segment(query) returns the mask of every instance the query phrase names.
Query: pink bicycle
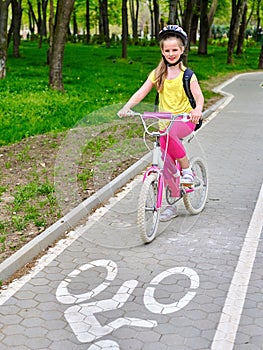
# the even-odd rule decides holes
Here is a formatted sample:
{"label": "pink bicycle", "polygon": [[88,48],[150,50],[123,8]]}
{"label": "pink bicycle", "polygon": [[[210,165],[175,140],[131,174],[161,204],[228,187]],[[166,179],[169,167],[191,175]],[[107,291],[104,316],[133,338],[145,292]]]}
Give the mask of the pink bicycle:
{"label": "pink bicycle", "polygon": [[[185,122],[189,121],[190,116],[186,114],[173,115],[172,113],[158,112],[145,112],[142,114],[133,112],[133,116],[140,116],[146,134],[154,138],[152,157],[152,165],[146,171],[143,177],[143,184],[139,196],[137,215],[137,222],[141,237],[144,243],[150,243],[155,237],[158,229],[160,212],[162,205],[164,188],[167,203],[171,205],[182,199],[185,207],[190,214],[198,214],[204,209],[206,202],[208,191],[208,173],[204,162],[201,157],[194,157],[190,159],[190,164],[194,174],[194,182],[192,186],[186,187],[180,183],[180,166],[179,162],[171,162],[166,158],[166,154],[162,154],[160,147],[160,137],[168,134],[174,122],[178,121]],[[151,131],[153,123],[147,126],[146,119],[165,119],[170,120],[169,126],[162,132],[158,130]]]}

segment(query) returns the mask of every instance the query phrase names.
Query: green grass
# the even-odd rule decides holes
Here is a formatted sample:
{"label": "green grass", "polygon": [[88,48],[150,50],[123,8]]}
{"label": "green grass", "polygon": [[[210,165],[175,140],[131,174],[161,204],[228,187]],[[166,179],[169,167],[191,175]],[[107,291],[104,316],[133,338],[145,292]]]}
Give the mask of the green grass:
{"label": "green grass", "polygon": [[[116,108],[106,115],[94,112],[102,108],[120,103],[124,103],[143,82],[149,73],[158,64],[160,57],[159,48],[154,46],[146,47],[133,46],[128,48],[129,59],[125,60],[120,59],[121,55],[121,47],[117,46],[108,49],[104,47],[94,46],[87,46],[80,44],[66,44],[63,72],[65,93],[53,91],[48,87],[48,67],[46,63],[47,46],[43,45],[39,50],[37,42],[22,41],[21,48],[21,59],[14,59],[10,50],[7,65],[7,77],[0,81],[0,121],[1,125],[0,132],[0,146],[14,143],[28,136],[66,130],[85,118],[86,125],[94,125],[116,119]],[[196,49],[192,49],[189,54],[189,65],[197,74],[207,99],[214,95],[206,87],[206,82],[215,77],[223,76],[234,71],[239,72],[257,69],[260,47],[247,48],[242,57],[235,57],[235,62],[233,66],[226,65],[226,47],[214,46],[209,46],[209,52],[207,56],[198,57]],[[146,98],[144,102],[153,103],[155,93],[151,92]]]}

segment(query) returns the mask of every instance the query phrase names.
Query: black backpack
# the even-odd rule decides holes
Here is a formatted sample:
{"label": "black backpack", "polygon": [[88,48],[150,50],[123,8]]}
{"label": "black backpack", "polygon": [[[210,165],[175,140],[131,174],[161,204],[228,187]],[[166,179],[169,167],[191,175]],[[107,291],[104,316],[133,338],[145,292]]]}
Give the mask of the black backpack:
{"label": "black backpack", "polygon": [[[194,73],[191,69],[187,68],[184,72],[183,77],[183,86],[186,94],[193,109],[196,107],[196,103],[191,91],[190,86],[190,82],[191,78]],[[159,100],[159,93],[157,92],[155,100],[155,103],[154,110],[157,111]],[[202,123],[202,119],[201,118],[199,122],[196,126],[195,130],[199,129],[201,127]]]}

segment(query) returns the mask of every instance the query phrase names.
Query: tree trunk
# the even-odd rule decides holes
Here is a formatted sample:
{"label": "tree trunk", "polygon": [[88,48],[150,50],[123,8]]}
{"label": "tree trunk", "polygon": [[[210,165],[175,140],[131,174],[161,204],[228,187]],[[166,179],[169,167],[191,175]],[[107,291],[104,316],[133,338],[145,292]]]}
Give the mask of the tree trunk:
{"label": "tree trunk", "polygon": [[208,15],[208,19],[209,29],[212,26],[213,22],[217,7],[218,3],[218,0],[213,0],[211,4],[210,10],[209,10]]}
{"label": "tree trunk", "polygon": [[169,15],[168,24],[175,24],[176,22],[177,8],[177,4],[178,0],[170,0],[169,5]]}
{"label": "tree trunk", "polygon": [[7,51],[7,30],[8,10],[9,5],[11,2],[11,0],[0,0],[0,80],[5,78],[6,76],[6,71]]}
{"label": "tree trunk", "polygon": [[198,50],[198,54],[201,55],[207,55],[208,37],[209,39],[211,27],[213,22],[218,2],[218,0],[214,0],[212,1],[210,9],[208,11],[208,0],[201,0],[200,3],[200,37]]}
{"label": "tree trunk", "polygon": [[28,0],[29,10],[29,20],[30,26],[29,24],[30,32],[33,36],[34,35],[35,25],[36,23],[38,27],[38,21],[35,14],[32,4],[29,0]]}
{"label": "tree trunk", "polygon": [[[194,1],[195,0],[188,0],[186,3],[186,7],[184,11],[183,22],[182,24],[183,28],[187,34],[188,35],[190,35],[191,29],[191,22],[193,13]],[[184,63],[187,67],[188,61],[189,43],[189,41],[188,40],[188,44],[186,48],[185,47],[184,58]]]}
{"label": "tree trunk", "polygon": [[128,17],[127,4],[127,0],[122,0],[122,58],[126,59],[127,57],[127,48],[128,30]]}
{"label": "tree trunk", "polygon": [[150,27],[151,39],[153,39],[154,33],[154,12],[152,6],[152,2],[153,1],[149,0],[148,3],[150,15]]}
{"label": "tree trunk", "polygon": [[44,37],[48,36],[47,35],[47,12],[48,0],[42,0],[42,17],[43,15],[42,22],[42,26],[41,31]]}
{"label": "tree trunk", "polygon": [[88,44],[90,41],[90,11],[89,0],[86,0],[86,43]]}
{"label": "tree trunk", "polygon": [[106,43],[106,47],[110,47],[109,29],[108,12],[108,5],[107,0],[99,0],[100,18],[99,20],[100,34],[103,39]]}
{"label": "tree trunk", "polygon": [[248,7],[247,0],[245,0],[244,5],[243,11],[241,24],[239,29],[239,33],[237,43],[237,48],[236,53],[237,55],[241,55],[243,52],[243,45],[245,37],[245,35],[247,24],[247,9]]}
{"label": "tree trunk", "polygon": [[158,0],[153,0],[154,16],[154,30],[155,38],[158,39],[158,36],[160,29],[159,23],[160,13]]}
{"label": "tree trunk", "polygon": [[12,15],[13,35],[13,56],[17,58],[20,57],[19,49],[20,43],[20,31],[21,27],[22,11],[22,6],[21,4],[22,0],[12,0]]}
{"label": "tree trunk", "polygon": [[43,22],[42,17],[41,5],[40,0],[37,1],[38,16],[37,25],[38,29],[39,41],[39,48],[42,48],[42,41],[43,37],[42,28],[43,27],[42,22]]}
{"label": "tree trunk", "polygon": [[195,12],[192,17],[191,28],[189,38],[190,44],[196,45],[197,43],[197,33],[198,27],[199,17]]}
{"label": "tree trunk", "polygon": [[50,61],[49,80],[49,84],[53,89],[57,90],[64,91],[63,81],[62,76],[62,72],[64,53],[65,46],[68,28],[69,23],[71,14],[73,9],[74,0],[58,0],[57,4],[56,15],[56,20],[54,30],[54,35],[52,44],[51,49]]}
{"label": "tree trunk", "polygon": [[237,40],[238,32],[240,21],[242,15],[243,9],[244,0],[232,0],[232,12],[230,25],[229,36],[228,47],[227,64],[232,64],[233,62],[233,56],[234,50]]}
{"label": "tree trunk", "polygon": [[51,59],[51,53],[53,45],[54,31],[54,7],[53,0],[50,0],[50,6],[49,23],[49,34],[50,32],[49,41],[49,47],[47,53],[47,63],[49,66]]}
{"label": "tree trunk", "polygon": [[259,58],[258,69],[263,69],[263,42],[261,45],[261,49]]}
{"label": "tree trunk", "polygon": [[38,0],[38,4],[37,2],[38,8],[38,18],[37,22],[39,38],[40,38],[39,43],[39,48],[43,47],[42,46],[43,37],[46,37],[47,33],[46,26],[46,12],[48,1],[49,0]]}
{"label": "tree trunk", "polygon": [[74,37],[78,35],[78,29],[77,20],[76,13],[76,9],[74,6],[73,13],[73,35]]}
{"label": "tree trunk", "polygon": [[260,26],[261,20],[261,14],[260,16],[261,10],[261,0],[257,0],[256,16],[257,18],[257,30]]}
{"label": "tree trunk", "polygon": [[208,13],[207,15],[208,9],[208,0],[201,0],[200,5],[200,37],[198,49],[198,54],[201,55],[207,55],[207,46],[208,40],[209,32]]}
{"label": "tree trunk", "polygon": [[131,17],[132,27],[132,32],[133,38],[135,42],[138,40],[138,23],[139,5],[139,0],[129,0],[130,13]]}

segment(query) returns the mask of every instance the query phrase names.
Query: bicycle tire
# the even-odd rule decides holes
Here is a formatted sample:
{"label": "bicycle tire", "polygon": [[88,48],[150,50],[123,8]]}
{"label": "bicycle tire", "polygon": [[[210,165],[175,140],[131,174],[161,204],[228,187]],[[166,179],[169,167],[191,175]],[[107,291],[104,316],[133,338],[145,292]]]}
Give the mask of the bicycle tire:
{"label": "bicycle tire", "polygon": [[194,191],[183,194],[183,200],[185,207],[189,213],[195,215],[200,213],[204,208],[206,203],[208,192],[208,173],[206,167],[202,158],[198,157],[193,157],[195,158],[190,159],[190,164],[193,171],[195,175],[194,180]]}
{"label": "bicycle tire", "polygon": [[138,204],[137,219],[137,223],[141,238],[144,243],[150,243],[155,237],[156,233],[158,229],[159,222],[160,208],[158,210],[156,207],[158,191],[158,177],[157,173],[152,173],[147,177],[143,183],[139,197]]}

